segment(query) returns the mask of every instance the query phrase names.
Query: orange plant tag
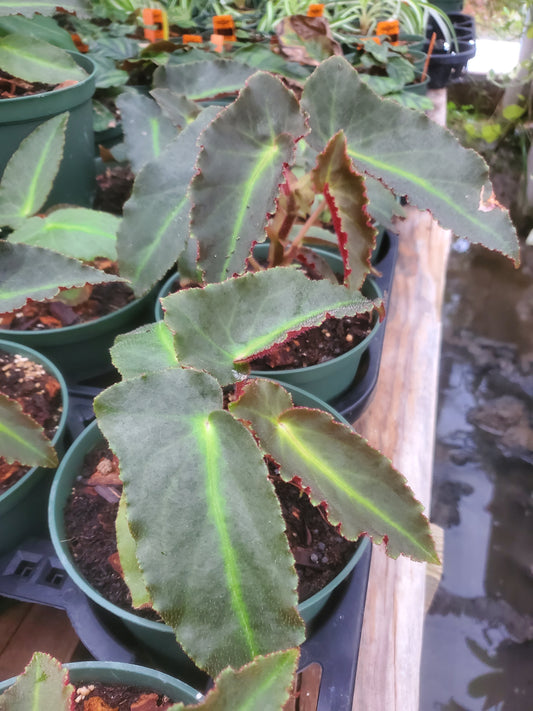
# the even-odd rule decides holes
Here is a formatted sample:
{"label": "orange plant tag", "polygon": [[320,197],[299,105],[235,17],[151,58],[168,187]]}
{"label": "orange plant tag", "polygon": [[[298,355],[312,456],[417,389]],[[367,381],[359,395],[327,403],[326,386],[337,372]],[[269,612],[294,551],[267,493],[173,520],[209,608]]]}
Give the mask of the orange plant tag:
{"label": "orange plant tag", "polygon": [[396,20],[382,21],[378,22],[376,28],[376,35],[381,36],[385,35],[389,37],[392,44],[398,44],[399,35],[400,29],[399,20],[395,19]]}
{"label": "orange plant tag", "polygon": [[324,4],[317,3],[313,3],[308,6],[307,16],[312,17],[322,17],[324,13]]}
{"label": "orange plant tag", "polygon": [[214,34],[222,35],[229,38],[235,36],[235,24],[232,16],[228,14],[226,15],[216,15],[212,18]]}
{"label": "orange plant tag", "polygon": [[196,43],[202,43],[203,41],[202,37],[199,35],[185,34],[181,37],[183,44]]}
{"label": "orange plant tag", "polygon": [[161,39],[168,40],[169,36],[168,19],[165,11],[157,8],[144,8],[142,11],[142,17],[144,25],[155,25],[157,29],[151,29],[145,26],[144,33],[144,37],[151,42],[154,42]]}

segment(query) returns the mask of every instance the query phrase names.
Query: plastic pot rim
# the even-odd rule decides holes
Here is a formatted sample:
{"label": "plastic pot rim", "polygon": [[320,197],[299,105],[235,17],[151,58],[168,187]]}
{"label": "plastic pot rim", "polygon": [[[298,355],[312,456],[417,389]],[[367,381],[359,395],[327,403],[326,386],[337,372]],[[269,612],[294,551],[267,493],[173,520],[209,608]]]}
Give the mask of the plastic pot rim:
{"label": "plastic pot rim", "polygon": [[[55,446],[63,435],[66,428],[69,404],[68,388],[63,375],[54,363],[36,350],[16,342],[0,339],[0,351],[3,351],[22,355],[42,365],[52,375],[57,379],[61,387],[62,401],[62,411],[55,435],[50,441]],[[22,478],[0,495],[0,505],[6,501],[9,496],[25,486],[27,481],[32,477],[36,470],[41,469],[54,469],[35,466],[30,469]]]}

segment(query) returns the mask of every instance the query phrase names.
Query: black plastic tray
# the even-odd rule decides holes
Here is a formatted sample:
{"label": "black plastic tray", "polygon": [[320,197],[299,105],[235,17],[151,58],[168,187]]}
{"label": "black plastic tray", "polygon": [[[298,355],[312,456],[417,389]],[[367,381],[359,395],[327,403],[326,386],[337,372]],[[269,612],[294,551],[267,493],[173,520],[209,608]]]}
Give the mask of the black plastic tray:
{"label": "black plastic tray", "polygon": [[[69,578],[56,555],[51,542],[45,539],[29,539],[15,551],[0,558],[0,595],[21,601],[41,604],[65,610],[78,636],[89,652],[98,660],[108,660],[146,665],[176,676],[176,671],[165,662],[146,652],[119,621],[98,608]],[[351,711],[371,554],[370,544],[352,573],[330,598],[329,606],[310,625],[308,638],[301,648],[300,670],[316,662],[322,669],[317,711]],[[209,687],[210,679],[200,671],[191,671],[184,680],[203,692]]]}

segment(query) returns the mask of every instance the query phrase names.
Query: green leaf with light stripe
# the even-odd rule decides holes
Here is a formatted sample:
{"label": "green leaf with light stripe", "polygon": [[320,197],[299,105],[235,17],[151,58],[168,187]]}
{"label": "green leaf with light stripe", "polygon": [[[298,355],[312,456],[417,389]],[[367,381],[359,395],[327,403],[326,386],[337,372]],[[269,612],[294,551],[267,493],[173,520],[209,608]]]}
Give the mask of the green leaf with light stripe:
{"label": "green leaf with light stripe", "polygon": [[136,177],[131,197],[124,206],[124,215],[118,234],[117,248],[120,273],[132,282],[132,287],[138,296],[148,291],[174,264],[185,247],[189,232],[190,201],[188,197],[189,184],[194,174],[195,164],[199,149],[197,139],[203,130],[216,115],[217,108],[211,107],[206,109],[164,149],[159,156],[146,164]]}
{"label": "green leaf with light stripe", "polygon": [[127,511],[126,496],[122,494],[120,500],[115,525],[117,548],[123,573],[123,577],[130,591],[132,600],[132,604],[134,608],[151,607],[151,600],[138,562],[136,556],[136,543],[130,531],[127,516]]}
{"label": "green leaf with light stripe", "polygon": [[21,244],[12,244],[0,239],[0,313],[10,312],[23,306],[27,300],[41,301],[55,297],[62,288],[80,287],[86,285],[125,280],[97,269],[83,265],[78,261],[47,249]]}
{"label": "green leaf with light stripe", "polygon": [[326,500],[329,520],[334,526],[340,523],[343,536],[354,540],[364,533],[370,536],[376,544],[386,540],[387,554],[394,558],[403,554],[420,561],[439,562],[429,528],[429,524],[404,477],[394,469],[390,461],[374,449],[348,426],[338,423],[328,414],[322,411],[303,408],[292,408],[291,396],[275,382],[257,380],[247,387],[241,398],[230,406],[231,412],[250,424],[261,445],[280,465],[280,474],[287,482],[297,475],[302,481],[302,488],[309,488],[311,501],[316,505]]}
{"label": "green leaf with light stripe", "polygon": [[117,233],[121,219],[109,213],[79,207],[57,209],[43,218],[35,217],[25,220],[19,228],[9,235],[8,240],[13,243],[22,243],[42,247],[56,251],[67,256],[85,261],[92,261],[97,257],[104,257],[115,261],[117,257],[116,249]]}
{"label": "green leaf with light stripe", "polygon": [[198,158],[198,173],[192,182],[191,195],[193,204],[191,227],[193,235],[198,239],[200,254],[199,265],[205,272],[205,279],[209,282],[219,281],[243,271],[253,242],[264,242],[268,214],[273,212],[284,165],[293,161],[296,140],[307,131],[294,94],[285,88],[279,79],[259,71],[252,77],[235,102],[226,108],[202,135],[203,149]]}
{"label": "green leaf with light stripe", "polygon": [[118,335],[113,346],[110,351],[113,364],[121,374],[123,378],[130,378],[149,372],[154,372],[179,365],[174,346],[172,334],[164,322],[160,321],[156,323],[145,325],[129,333]]}
{"label": "green leaf with light stripe", "polygon": [[68,683],[68,670],[62,669],[60,663],[47,654],[37,651],[22,674],[18,676],[14,684],[4,691],[0,696],[0,711],[58,711],[68,711],[71,707],[71,698],[75,687]]}
{"label": "green leaf with light stripe", "polygon": [[138,173],[145,164],[158,158],[164,149],[176,136],[176,128],[172,123],[162,112],[159,106],[154,100],[135,91],[126,91],[117,98],[116,103],[121,113],[121,117],[127,154],[132,166],[134,173]]}
{"label": "green leaf with light stripe", "polygon": [[28,217],[35,214],[44,203],[50,192],[62,158],[65,130],[69,114],[61,114],[43,123],[25,138],[10,159],[4,171],[0,184],[0,225],[15,228]]}
{"label": "green leaf with light stripe", "polygon": [[[129,527],[137,545],[137,558],[155,609],[174,630],[178,640],[199,666],[214,675],[227,665],[242,666],[255,656],[299,645],[303,640],[304,627],[296,610],[296,580],[278,500],[267,477],[268,470],[250,432],[222,408],[222,392],[217,382],[209,375],[188,369],[172,368],[116,384],[95,398],[95,409],[101,430],[120,461],[120,469],[127,500]],[[265,546],[264,533],[268,531],[269,543]]]}
{"label": "green leaf with light stripe", "polygon": [[57,467],[58,459],[50,440],[45,436],[43,428],[31,417],[25,414],[18,402],[0,394],[0,456],[6,459],[9,464],[16,462],[25,466]]}
{"label": "green leaf with light stripe", "polygon": [[249,274],[217,284],[210,284],[201,289],[182,290],[163,299],[162,303],[165,310],[165,321],[174,333],[179,363],[212,373],[223,385],[235,381],[235,371],[248,372],[250,367],[246,361],[284,341],[291,335],[322,323],[328,315],[340,317],[368,312],[380,306],[381,300],[373,301],[340,285],[333,285],[328,280],[311,281],[299,270],[289,267],[277,267]]}
{"label": "green leaf with light stripe", "polygon": [[289,693],[295,672],[298,655],[298,649],[292,649],[265,656],[260,656],[240,670],[226,669],[216,678],[214,687],[203,701],[192,706],[181,703],[171,706],[168,711],[186,711],[196,709],[200,711],[281,711],[289,697]]}
{"label": "green leaf with light stripe", "polygon": [[423,114],[403,107],[392,101],[381,100],[361,81],[357,73],[344,58],[334,57],[322,63],[306,83],[301,104],[310,116],[311,132],[307,139],[316,150],[322,150],[334,134],[343,129],[348,143],[348,153],[357,170],[379,179],[399,195],[407,195],[410,203],[421,209],[428,209],[443,227],[451,229],[457,235],[508,255],[517,263],[519,259],[518,240],[507,211],[490,201],[490,194],[483,191],[488,181],[488,167],[479,155],[462,147],[449,131],[438,125]]}
{"label": "green leaf with light stripe", "polygon": [[0,66],[2,70],[18,78],[31,82],[40,82],[51,85],[56,85],[68,80],[82,81],[88,77],[87,72],[80,67],[66,51],[47,42],[33,37],[29,40],[25,35],[11,34],[0,38]]}
{"label": "green leaf with light stripe", "polygon": [[184,95],[191,100],[203,100],[220,96],[235,94],[243,87],[246,81],[257,69],[225,59],[217,59],[176,65],[172,65],[172,55],[170,55],[169,63],[165,66],[158,67],[154,74],[153,83],[155,88],[166,88],[178,94]]}
{"label": "green leaf with light stripe", "polygon": [[30,19],[19,15],[8,17],[3,17],[0,21],[0,34],[21,34],[27,37],[34,37],[43,40],[63,49],[73,51],[77,51],[71,36],[66,30],[59,26],[53,18],[37,15]]}

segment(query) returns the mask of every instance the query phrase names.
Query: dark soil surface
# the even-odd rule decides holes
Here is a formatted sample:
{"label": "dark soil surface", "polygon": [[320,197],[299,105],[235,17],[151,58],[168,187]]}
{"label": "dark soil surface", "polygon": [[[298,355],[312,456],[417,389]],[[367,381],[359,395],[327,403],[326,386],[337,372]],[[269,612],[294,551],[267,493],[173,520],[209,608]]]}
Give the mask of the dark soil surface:
{"label": "dark soil surface", "polygon": [[129,199],[133,185],[134,179],[134,175],[128,166],[117,165],[119,166],[108,166],[96,179],[97,189],[93,208],[117,215],[122,215],[124,203]]}
{"label": "dark soil surface", "polygon": [[172,702],[167,696],[143,689],[119,684],[105,684],[98,682],[78,684],[76,688],[74,704],[71,711],[164,711],[172,706]]}
{"label": "dark soil surface", "polygon": [[54,90],[55,86],[38,82],[32,83],[16,77],[4,71],[0,70],[0,99],[8,99],[47,92]]}
{"label": "dark soil surface", "polygon": [[[121,576],[116,545],[115,522],[121,490],[121,485],[118,476],[118,462],[109,449],[100,446],[86,457],[83,471],[77,480],[65,512],[66,533],[70,550],[81,574],[108,600],[123,608],[152,619],[158,619],[154,612],[149,610],[133,610],[129,591]],[[312,506],[307,495],[294,484],[283,482],[277,474],[275,465],[271,465],[271,478],[281,502],[283,516],[287,526],[289,544],[295,557],[299,581],[298,590],[299,601],[303,601],[322,588],[342,570],[357,548],[357,544],[343,538],[333,526],[327,522],[323,509]]]}
{"label": "dark soil surface", "polygon": [[0,328],[26,331],[54,329],[88,322],[109,314],[125,306],[134,299],[133,291],[128,285],[116,282],[88,287],[89,298],[81,303],[73,306],[56,300],[40,302],[30,301],[23,307],[14,311],[0,316]]}
{"label": "dark soil surface", "polygon": [[[0,350],[0,393],[12,399],[17,400],[25,413],[29,415],[44,428],[47,437],[51,439],[55,435],[62,411],[61,387],[58,381],[46,371],[44,367],[20,355],[8,353]],[[17,464],[8,464],[4,458],[0,456],[0,495],[18,481],[29,471],[30,467],[24,467]]]}

